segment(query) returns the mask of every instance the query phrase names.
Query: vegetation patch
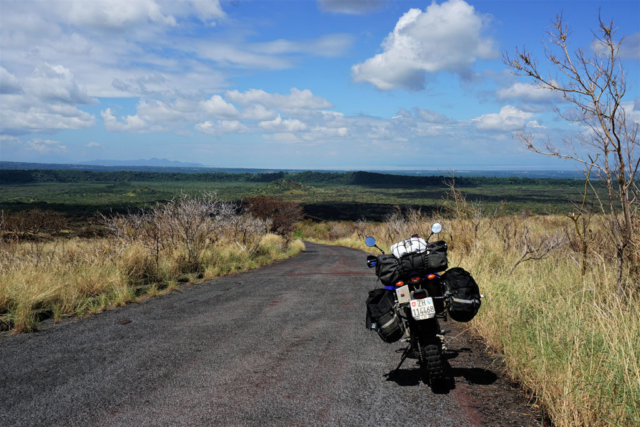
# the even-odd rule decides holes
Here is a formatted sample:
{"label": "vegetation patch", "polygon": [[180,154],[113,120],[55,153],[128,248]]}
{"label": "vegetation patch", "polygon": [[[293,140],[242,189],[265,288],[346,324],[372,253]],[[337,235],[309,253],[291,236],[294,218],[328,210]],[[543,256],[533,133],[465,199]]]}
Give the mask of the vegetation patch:
{"label": "vegetation patch", "polygon": [[[398,206],[404,209],[420,209],[424,212],[435,212],[448,190],[446,183],[451,177],[439,176],[419,177],[381,174],[365,172],[331,173],[309,172],[298,173],[228,174],[147,173],[126,171],[108,172],[29,170],[24,171],[0,170],[0,211],[17,212],[35,208],[63,213],[71,219],[83,219],[97,213],[120,212],[153,206],[157,202],[166,202],[181,192],[194,195],[214,189],[223,200],[232,201],[261,195],[282,197],[283,201],[301,204],[307,217],[317,221],[328,220],[357,220],[364,217],[370,220],[381,221]],[[572,179],[547,179],[466,177],[456,179],[456,185],[465,191],[469,200],[482,202],[490,209],[498,209],[506,200],[505,213],[515,214],[525,210],[535,213],[563,213],[568,201],[580,202],[583,181]],[[592,186],[604,196],[605,189],[597,180]]]}
{"label": "vegetation patch", "polygon": [[303,242],[291,239],[286,219],[297,221],[296,217],[279,217],[280,225],[275,234],[271,233],[272,218],[258,218],[249,210],[221,200],[214,193],[194,197],[183,194],[167,203],[134,213],[102,216],[103,237],[84,238],[76,236],[68,237],[61,215],[51,211],[27,211],[0,216],[0,331],[29,332],[37,330],[42,320],[52,318],[57,322],[69,316],[84,316],[178,289],[179,283],[194,282],[243,271],[292,256],[304,250]]}

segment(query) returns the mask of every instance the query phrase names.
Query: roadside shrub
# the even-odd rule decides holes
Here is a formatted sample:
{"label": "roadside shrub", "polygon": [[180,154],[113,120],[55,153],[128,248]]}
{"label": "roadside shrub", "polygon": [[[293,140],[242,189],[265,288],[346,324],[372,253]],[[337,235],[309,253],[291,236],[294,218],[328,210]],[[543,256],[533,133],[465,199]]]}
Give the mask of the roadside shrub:
{"label": "roadside shrub", "polygon": [[258,254],[268,255],[274,257],[277,253],[281,252],[286,245],[284,240],[281,235],[271,234],[266,234],[261,238],[259,245]]}
{"label": "roadside shrub", "polygon": [[280,235],[286,240],[290,240],[296,224],[303,219],[303,210],[301,206],[292,202],[286,202],[280,197],[269,197],[263,195],[245,199],[244,203],[250,213],[256,217],[265,220],[272,220],[267,231]]}
{"label": "roadside shrub", "polygon": [[46,233],[51,234],[59,232],[68,225],[67,219],[60,213],[50,210],[41,210],[37,208],[31,210],[13,213],[6,213],[2,212],[0,215],[0,241],[8,239],[15,239],[19,240],[32,239],[38,239],[40,233]]}
{"label": "roadside shrub", "polygon": [[336,222],[330,224],[329,236],[331,240],[339,239],[353,234],[354,230],[353,226],[349,223],[340,222]]}
{"label": "roadside shrub", "polygon": [[305,243],[300,240],[295,240],[291,242],[290,242],[288,250],[288,255],[291,256],[301,252],[305,250]]}
{"label": "roadside shrub", "polygon": [[160,275],[159,266],[149,255],[141,244],[134,244],[129,247],[122,253],[121,260],[121,270],[126,281],[133,285],[137,285],[150,283],[160,281]]}
{"label": "roadside shrub", "polygon": [[130,246],[135,243],[142,244],[156,263],[156,270],[159,269],[160,252],[168,246],[183,248],[185,257],[183,264],[186,270],[199,271],[199,262],[201,254],[207,245],[217,243],[235,218],[237,208],[235,204],[221,201],[215,193],[204,193],[199,196],[191,196],[183,194],[164,204],[157,204],[152,208],[128,215],[117,215],[110,217],[103,217],[103,221],[106,227],[116,238],[119,243],[124,246]]}
{"label": "roadside shrub", "polygon": [[311,219],[307,219],[296,224],[296,237],[303,239],[307,237],[311,237],[315,239],[325,240],[329,240],[329,229],[331,222],[315,222]]}
{"label": "roadside shrub", "polygon": [[281,235],[265,234],[270,221],[239,212],[237,204],[222,201],[213,193],[194,197],[182,195],[169,202],[126,215],[118,214],[101,219],[108,233],[108,238],[79,239],[71,238],[10,240],[0,244],[0,330],[27,332],[36,330],[41,320],[52,316],[57,322],[68,316],[82,316],[169,291],[177,287],[178,277],[189,282],[247,270],[272,261],[294,255],[305,248],[299,241],[288,242]]}

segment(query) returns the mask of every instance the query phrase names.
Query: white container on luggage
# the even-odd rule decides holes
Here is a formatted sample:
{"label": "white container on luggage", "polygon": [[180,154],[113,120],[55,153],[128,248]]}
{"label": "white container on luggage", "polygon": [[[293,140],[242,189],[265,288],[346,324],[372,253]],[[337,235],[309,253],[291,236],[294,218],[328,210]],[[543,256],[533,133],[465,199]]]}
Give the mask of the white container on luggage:
{"label": "white container on luggage", "polygon": [[417,237],[413,237],[400,242],[399,242],[391,246],[391,251],[394,256],[399,259],[403,256],[408,254],[417,253],[422,253],[426,251],[427,247],[427,243],[423,238]]}

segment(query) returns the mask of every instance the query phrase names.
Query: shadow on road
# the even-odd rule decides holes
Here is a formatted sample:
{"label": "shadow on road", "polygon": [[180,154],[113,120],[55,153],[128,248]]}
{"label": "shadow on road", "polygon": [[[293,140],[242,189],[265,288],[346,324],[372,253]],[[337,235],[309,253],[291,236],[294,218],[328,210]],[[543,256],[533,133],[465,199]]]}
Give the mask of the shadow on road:
{"label": "shadow on road", "polygon": [[[431,385],[432,391],[437,394],[446,394],[456,388],[456,378],[463,379],[469,384],[482,385],[487,385],[492,384],[497,381],[498,377],[493,371],[480,368],[474,368],[452,367],[449,361],[458,357],[459,353],[472,353],[473,351],[469,348],[462,348],[448,351],[443,354],[445,379],[436,384]],[[388,381],[393,381],[402,386],[416,386],[422,383],[429,385],[429,378],[425,371],[418,365],[413,368],[393,370],[384,375]],[[417,360],[413,357],[407,357],[410,359],[417,364]],[[405,363],[411,363],[408,359]]]}
{"label": "shadow on road", "polygon": [[396,382],[399,386],[416,386],[420,384],[420,382],[426,382],[427,378],[419,367],[414,368],[393,370],[386,374],[387,381],[392,381]]}

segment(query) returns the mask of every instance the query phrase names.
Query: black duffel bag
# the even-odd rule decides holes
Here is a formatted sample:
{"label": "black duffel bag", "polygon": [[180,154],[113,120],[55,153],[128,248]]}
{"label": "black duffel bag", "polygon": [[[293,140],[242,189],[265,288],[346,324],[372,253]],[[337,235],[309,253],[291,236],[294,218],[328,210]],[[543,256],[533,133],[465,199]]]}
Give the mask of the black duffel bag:
{"label": "black duffel bag", "polygon": [[477,314],[481,304],[481,300],[479,288],[477,284],[469,272],[461,268],[453,268],[442,274],[442,282],[445,288],[451,295],[447,309],[451,318],[459,322],[467,322],[473,319]]}
{"label": "black duffel bag", "polygon": [[428,244],[425,252],[409,254],[402,256],[400,262],[403,275],[408,275],[412,273],[425,273],[425,274],[438,272],[446,270],[448,266],[447,253],[447,245],[445,241],[439,241]]}
{"label": "black duffel bag", "polygon": [[447,251],[448,249],[446,241],[437,241],[427,245],[427,249],[425,253],[426,259],[426,269],[428,273],[432,273],[444,271],[448,268],[448,264]]}
{"label": "black duffel bag", "polygon": [[396,284],[400,279],[402,275],[402,269],[399,260],[394,255],[388,254],[378,255],[378,262],[376,265],[376,274],[377,276],[385,286],[391,286]]}
{"label": "black duffel bag", "polygon": [[383,289],[370,290],[366,303],[367,307],[367,312],[366,325],[368,329],[372,329],[372,325],[375,324],[375,329],[382,340],[388,343],[392,343],[398,341],[404,334],[404,325],[393,308],[394,298],[390,290]]}

